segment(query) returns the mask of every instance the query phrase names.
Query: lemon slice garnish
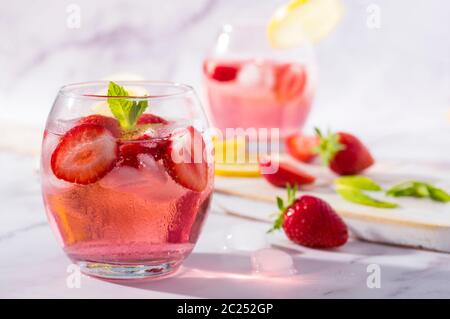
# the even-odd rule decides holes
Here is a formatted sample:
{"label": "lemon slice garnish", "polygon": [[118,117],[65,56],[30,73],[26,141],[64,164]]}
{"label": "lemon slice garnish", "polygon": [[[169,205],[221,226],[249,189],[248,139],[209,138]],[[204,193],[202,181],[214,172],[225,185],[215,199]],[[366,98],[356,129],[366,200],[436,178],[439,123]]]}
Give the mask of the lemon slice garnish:
{"label": "lemon slice garnish", "polygon": [[337,25],[343,14],[343,7],[340,0],[294,0],[279,8],[278,8],[270,20],[268,25],[267,32],[269,43],[272,47],[279,48],[291,48],[301,45],[307,39],[311,42],[317,42],[329,34]]}

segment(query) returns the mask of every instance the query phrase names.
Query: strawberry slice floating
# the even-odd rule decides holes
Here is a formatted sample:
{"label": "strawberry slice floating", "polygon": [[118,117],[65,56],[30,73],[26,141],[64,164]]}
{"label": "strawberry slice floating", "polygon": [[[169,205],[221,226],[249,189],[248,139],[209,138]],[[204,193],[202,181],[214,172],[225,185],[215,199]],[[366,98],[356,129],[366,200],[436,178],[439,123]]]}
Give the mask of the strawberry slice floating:
{"label": "strawberry slice floating", "polygon": [[277,66],[275,72],[275,81],[274,90],[276,95],[279,100],[285,102],[289,101],[294,98],[302,95],[306,85],[306,74],[305,70],[301,67],[296,65],[288,64],[284,64]]}
{"label": "strawberry slice floating", "polygon": [[[277,163],[272,162],[270,159],[265,159],[260,162],[260,170],[261,174],[268,182],[277,187],[287,187],[288,184],[292,185],[296,185],[310,184],[315,181],[315,177],[286,162],[281,161]],[[273,166],[276,172],[271,172],[267,169]],[[279,164],[277,169],[275,164]]]}
{"label": "strawberry slice floating", "polygon": [[153,114],[145,113],[146,114],[142,114],[138,120],[137,124],[167,124],[168,122],[168,121],[158,116]]}
{"label": "strawberry slice floating", "polygon": [[141,144],[137,143],[129,143],[127,144],[121,144],[119,147],[119,158],[118,165],[123,166],[129,166],[133,167],[137,169],[141,166],[141,164],[138,158],[138,154],[151,154],[151,149]]}
{"label": "strawberry slice floating", "polygon": [[319,145],[320,141],[317,136],[312,136],[301,134],[295,134],[288,137],[285,141],[286,149],[289,154],[296,159],[303,162],[309,162],[313,160],[318,154],[314,149]]}
{"label": "strawberry slice floating", "polygon": [[169,175],[179,184],[191,190],[199,192],[203,191],[206,187],[208,182],[208,164],[203,155],[205,148],[205,144],[200,133],[192,127],[189,127],[184,130],[177,132],[172,135],[163,157],[164,164]]}
{"label": "strawberry slice floating", "polygon": [[139,159],[138,154],[148,154],[152,156],[156,161],[161,159],[169,142],[168,140],[158,140],[160,141],[150,140],[149,135],[144,135],[133,141],[125,141],[119,143],[119,156],[118,165],[123,166],[130,166],[139,169],[142,163]]}
{"label": "strawberry slice floating", "polygon": [[52,155],[51,160],[51,168],[56,177],[72,183],[85,184],[89,184],[95,182],[107,174],[114,166],[118,157],[118,148],[116,139],[111,132],[103,126],[98,124],[81,124],[69,130],[62,138]]}
{"label": "strawberry slice floating", "polygon": [[[232,64],[219,64],[215,65],[212,63],[208,65],[206,63],[204,66],[205,72],[209,73],[208,76],[217,81],[222,82],[234,81],[237,77],[238,71],[239,73],[239,69],[238,65]],[[210,65],[213,68],[209,68]]]}
{"label": "strawberry slice floating", "polygon": [[81,118],[78,122],[77,125],[86,124],[96,124],[104,127],[110,131],[113,135],[115,137],[120,137],[121,133],[120,125],[116,119],[111,117],[96,114]]}

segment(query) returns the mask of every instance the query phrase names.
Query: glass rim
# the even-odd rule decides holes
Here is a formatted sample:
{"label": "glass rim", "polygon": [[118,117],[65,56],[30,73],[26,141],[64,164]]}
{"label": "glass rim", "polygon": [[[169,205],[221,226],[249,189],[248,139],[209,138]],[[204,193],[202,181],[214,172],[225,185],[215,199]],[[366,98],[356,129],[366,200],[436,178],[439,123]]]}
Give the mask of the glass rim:
{"label": "glass rim", "polygon": [[123,86],[142,86],[147,87],[151,86],[158,87],[165,87],[175,89],[172,93],[150,95],[144,96],[116,96],[114,97],[93,92],[91,93],[83,93],[75,92],[76,89],[86,87],[86,88],[103,85],[107,87],[110,81],[108,80],[101,80],[97,81],[89,81],[73,83],[61,86],[58,92],[58,96],[77,99],[100,100],[114,99],[125,98],[132,101],[166,99],[183,96],[195,92],[193,87],[189,85],[177,82],[165,81],[139,80],[121,80],[113,81],[116,83]]}

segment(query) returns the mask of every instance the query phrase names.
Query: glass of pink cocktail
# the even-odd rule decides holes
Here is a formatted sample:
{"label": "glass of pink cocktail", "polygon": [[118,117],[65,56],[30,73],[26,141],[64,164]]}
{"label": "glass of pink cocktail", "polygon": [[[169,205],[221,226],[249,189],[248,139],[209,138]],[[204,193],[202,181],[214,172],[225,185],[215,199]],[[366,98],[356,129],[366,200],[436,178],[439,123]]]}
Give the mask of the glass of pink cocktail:
{"label": "glass of pink cocktail", "polygon": [[213,176],[213,165],[211,159],[211,139],[206,135],[207,122],[196,95],[190,86],[161,82],[144,82],[96,82],[68,85],[60,90],[48,118],[43,141],[41,164],[42,192],[49,221],[69,258],[81,267],[81,271],[89,275],[107,279],[128,280],[160,277],[174,273],[192,250],[197,240],[208,210],[212,192]]}
{"label": "glass of pink cocktail", "polygon": [[302,127],[310,110],[315,86],[315,65],[312,51],[307,42],[295,49],[275,49],[270,47],[266,37],[265,27],[257,26],[237,26],[225,25],[220,33],[213,49],[209,56],[205,59],[203,67],[204,81],[209,104],[209,114],[213,124],[224,132],[228,128],[261,129],[279,128],[279,134],[282,139],[291,134],[298,132]]}

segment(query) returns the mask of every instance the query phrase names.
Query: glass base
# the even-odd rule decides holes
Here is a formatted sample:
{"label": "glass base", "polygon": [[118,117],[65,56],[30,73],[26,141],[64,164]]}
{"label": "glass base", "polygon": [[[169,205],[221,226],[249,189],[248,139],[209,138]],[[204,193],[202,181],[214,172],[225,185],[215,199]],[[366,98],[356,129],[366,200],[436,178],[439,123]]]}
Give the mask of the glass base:
{"label": "glass base", "polygon": [[112,281],[139,281],[165,278],[175,274],[180,266],[180,262],[172,263],[164,263],[147,265],[143,264],[115,264],[101,263],[78,261],[77,264],[80,268],[81,272],[86,275],[97,278]]}

